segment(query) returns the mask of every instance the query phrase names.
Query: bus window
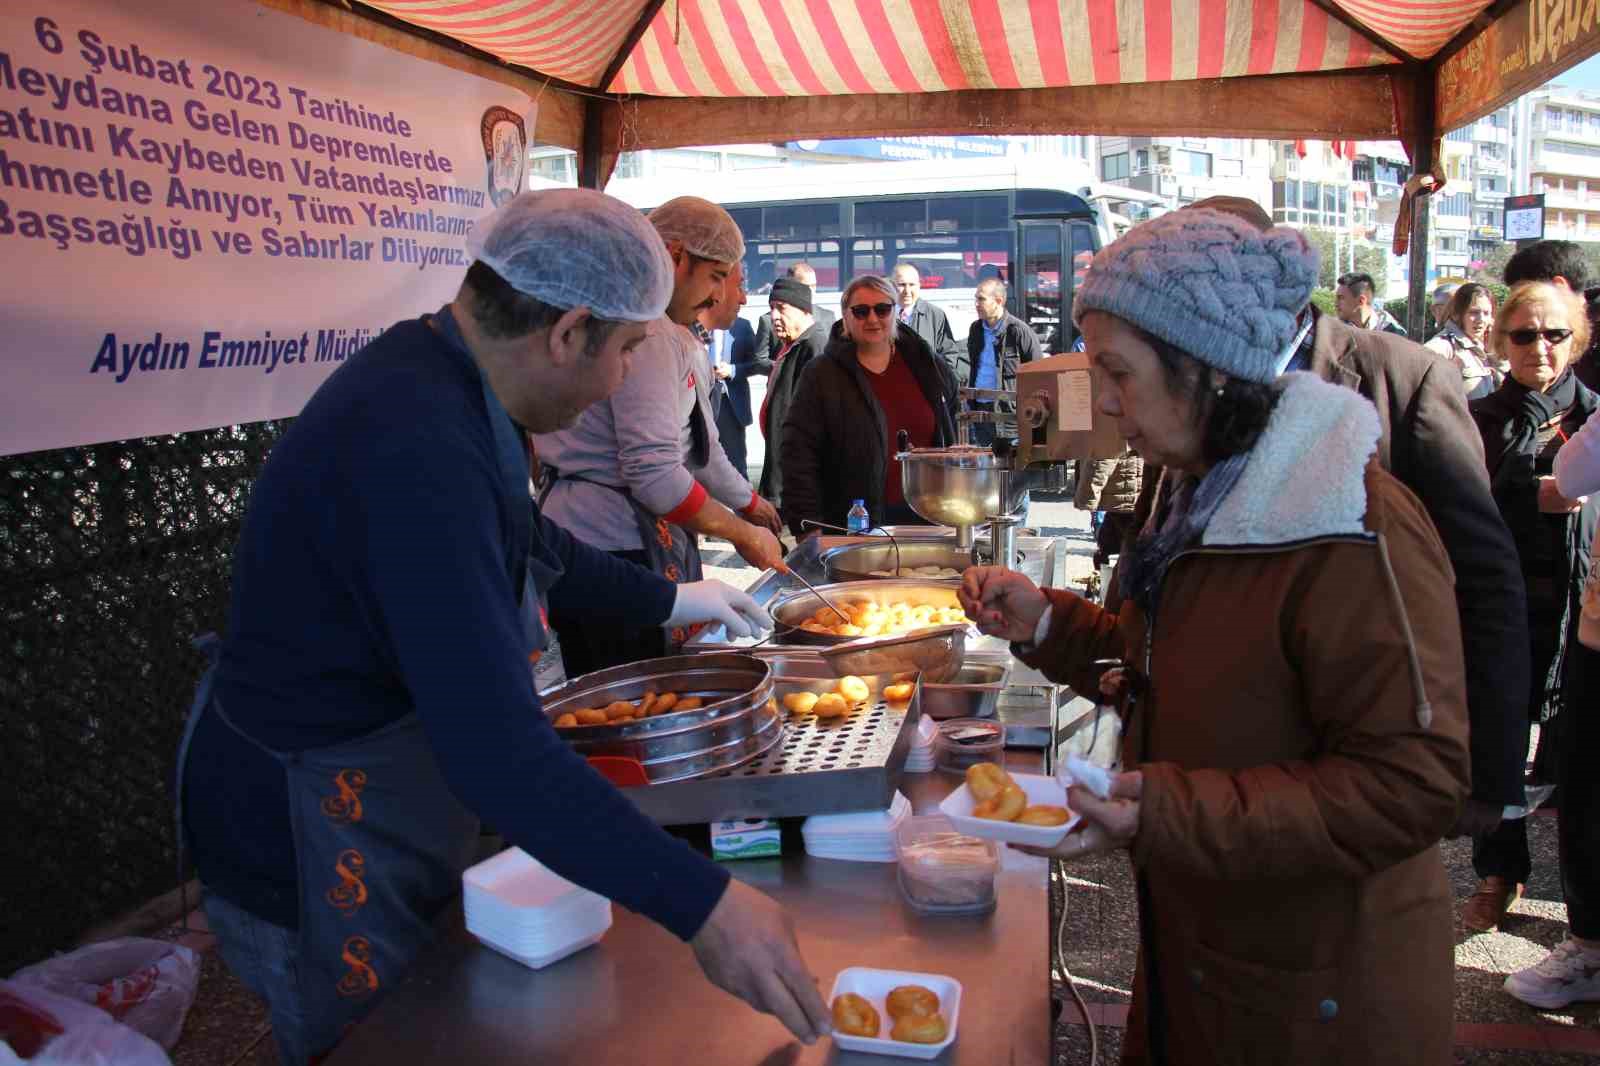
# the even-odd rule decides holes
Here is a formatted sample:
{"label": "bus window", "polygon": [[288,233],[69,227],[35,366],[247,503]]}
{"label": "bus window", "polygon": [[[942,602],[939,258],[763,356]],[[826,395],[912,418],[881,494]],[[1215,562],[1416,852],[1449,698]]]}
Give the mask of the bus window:
{"label": "bus window", "polygon": [[1022,247],[1021,294],[1022,316],[1037,333],[1047,355],[1065,350],[1062,320],[1063,290],[1062,226],[1057,222],[1023,222],[1022,227]]}
{"label": "bus window", "polygon": [[802,261],[808,264],[816,271],[818,291],[836,290],[841,282],[840,251],[837,241],[766,241],[746,243],[745,285],[748,292],[756,294],[765,293],[776,279],[785,275],[789,268]]}
{"label": "bus window", "polygon": [[757,207],[745,208],[732,207],[727,209],[729,214],[733,219],[743,235],[747,243],[763,236],[761,228],[761,208]]}
{"label": "bus window", "polygon": [[928,202],[928,232],[935,233],[967,232],[975,230],[1004,230],[1009,224],[1007,201],[1003,195],[990,196],[932,197]]}
{"label": "bus window", "polygon": [[963,290],[956,298],[970,301],[971,290],[984,278],[993,277],[1009,282],[1013,245],[1006,231],[888,239],[859,238],[852,242],[852,270],[854,274],[879,273],[888,276],[899,263],[909,263],[919,271],[923,292],[931,297],[940,291]]}
{"label": "bus window", "polygon": [[859,234],[888,234],[903,233],[914,234],[927,232],[927,200],[919,198],[910,200],[878,201],[864,201],[857,203],[855,210],[855,232]]}
{"label": "bus window", "polygon": [[768,206],[763,210],[763,224],[759,236],[772,239],[790,237],[802,239],[814,239],[822,237],[836,237],[841,234],[840,205],[837,201]]}
{"label": "bus window", "polygon": [[1070,236],[1072,287],[1064,296],[1063,319],[1068,325],[1068,336],[1075,341],[1078,331],[1072,324],[1071,302],[1076,289],[1083,281],[1097,248],[1094,227],[1088,222],[1076,221],[1069,225]]}

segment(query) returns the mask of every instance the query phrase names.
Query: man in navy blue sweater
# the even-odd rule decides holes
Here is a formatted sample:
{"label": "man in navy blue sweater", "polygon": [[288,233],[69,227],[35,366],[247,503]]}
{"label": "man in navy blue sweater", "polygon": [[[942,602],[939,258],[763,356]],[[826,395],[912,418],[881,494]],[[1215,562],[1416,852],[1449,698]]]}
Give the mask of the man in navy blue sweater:
{"label": "man in navy blue sweater", "polygon": [[481,818],[558,873],[654,920],[690,944],[711,981],[779,1019],[808,1044],[827,1029],[827,1013],[781,909],[654,825],[561,739],[541,712],[528,657],[543,646],[543,605],[625,624],[679,624],[710,618],[746,635],[771,623],[745,594],[711,581],[679,585],[576,541],[531,505],[524,433],[563,429],[626,377],[631,352],[672,295],[672,263],[654,230],[636,210],[588,189],[525,193],[479,224],[468,244],[475,260],[456,299],[437,313],[395,325],[328,378],[278,444],[256,483],[235,558],[229,625],[197,694],[179,763],[180,816],[207,892],[204,906],[230,968],[268,1001],[281,1060],[295,1066],[327,1051],[402,975],[431,937],[433,917],[455,897]]}

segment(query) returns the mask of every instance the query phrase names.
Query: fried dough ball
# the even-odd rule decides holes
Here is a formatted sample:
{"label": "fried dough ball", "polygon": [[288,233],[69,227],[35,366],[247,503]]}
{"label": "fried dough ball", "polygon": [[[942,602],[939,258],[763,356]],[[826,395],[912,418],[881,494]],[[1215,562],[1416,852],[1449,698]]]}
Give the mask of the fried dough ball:
{"label": "fried dough ball", "polygon": [[609,720],[609,724],[621,724],[636,721],[635,717],[631,715],[625,715],[618,718]]}
{"label": "fried dough ball", "polygon": [[993,799],[1007,786],[1014,786],[1014,782],[1002,767],[992,763],[978,763],[968,768],[965,775],[967,786],[976,803]]}
{"label": "fried dough ball", "polygon": [[786,709],[795,714],[804,715],[812,713],[819,699],[818,694],[809,692],[794,692],[783,696],[783,703]]}
{"label": "fried dough ball", "polygon": [[883,693],[885,700],[892,703],[902,703],[910,700],[914,692],[914,684],[907,682],[903,682],[885,686]]}
{"label": "fried dough ball", "polygon": [[832,628],[814,620],[808,620],[800,624],[799,628],[804,631],[822,634],[833,634]]}
{"label": "fried dough ball", "polygon": [[606,711],[601,709],[587,708],[572,712],[578,724],[585,725],[604,725],[608,720]]}
{"label": "fried dough ball", "polygon": [[673,692],[666,692],[658,694],[652,707],[652,714],[664,714],[674,709],[679,697]]}
{"label": "fried dough ball", "polygon": [[907,1015],[930,1016],[938,1013],[940,1009],[940,1001],[935,993],[923,986],[915,985],[904,985],[893,988],[886,999],[886,1010],[890,1017],[898,1019]]}
{"label": "fried dough ball", "polygon": [[632,717],[636,709],[633,703],[626,701],[616,701],[603,708],[607,719],[612,720],[626,716]]}
{"label": "fried dough ball", "polygon": [[840,679],[836,686],[837,693],[850,703],[857,705],[865,703],[870,699],[871,693],[869,686],[862,678],[851,675]]}
{"label": "fried dough ball", "polygon": [[989,820],[1004,821],[1015,821],[1027,806],[1027,797],[1025,792],[1014,784],[1008,784],[993,798],[976,804],[971,815],[975,817]]}
{"label": "fried dough ball", "polygon": [[877,1011],[868,1000],[854,993],[843,993],[834,999],[832,1006],[832,1017],[835,1030],[850,1035],[877,1038],[880,1030],[880,1018]]}
{"label": "fried dough ball", "polygon": [[579,724],[575,715],[571,713],[563,713],[554,720],[553,726],[557,728],[568,728],[577,726]]}
{"label": "fried dough ball", "polygon": [[1027,806],[1015,820],[1020,824],[1051,827],[1063,825],[1070,819],[1070,813],[1065,807],[1050,805]]}
{"label": "fried dough ball", "polygon": [[637,706],[636,717],[646,717],[651,714],[655,703],[657,699],[657,694],[653,693],[649,693],[642,697]]}
{"label": "fried dough ball", "polygon": [[699,697],[690,697],[683,699],[677,700],[673,707],[673,711],[683,711],[697,709],[703,705],[703,700]]}
{"label": "fried dough ball", "polygon": [[847,716],[850,711],[850,707],[844,698],[836,693],[828,693],[818,697],[813,707],[813,712],[820,718],[835,718]]}
{"label": "fried dough ball", "polygon": [[896,1019],[889,1038],[901,1042],[923,1044],[936,1044],[942,1042],[947,1034],[947,1025],[941,1013],[935,1013],[929,1016],[910,1014],[903,1015]]}
{"label": "fried dough ball", "polygon": [[854,624],[841,624],[833,627],[832,631],[835,635],[847,637],[854,637],[866,635],[866,631],[861,626]]}

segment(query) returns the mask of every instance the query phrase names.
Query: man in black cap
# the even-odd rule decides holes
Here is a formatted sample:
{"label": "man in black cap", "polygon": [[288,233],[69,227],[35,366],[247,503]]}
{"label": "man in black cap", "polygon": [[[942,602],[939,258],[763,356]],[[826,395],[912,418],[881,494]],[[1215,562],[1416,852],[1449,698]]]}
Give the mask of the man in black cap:
{"label": "man in black cap", "polygon": [[773,360],[766,393],[760,413],[760,427],[766,442],[759,491],[761,496],[776,503],[781,497],[781,477],[779,459],[781,452],[783,425],[799,376],[811,359],[821,354],[827,341],[827,332],[814,313],[811,288],[795,278],[782,278],[775,281],[769,295],[773,332],[778,339],[780,349]]}

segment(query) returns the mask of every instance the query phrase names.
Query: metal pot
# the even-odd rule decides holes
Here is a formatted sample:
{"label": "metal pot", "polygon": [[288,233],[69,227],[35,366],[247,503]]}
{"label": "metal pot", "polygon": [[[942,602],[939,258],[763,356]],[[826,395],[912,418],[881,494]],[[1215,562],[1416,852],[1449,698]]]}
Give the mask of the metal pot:
{"label": "metal pot", "polygon": [[586,707],[602,707],[619,700],[635,701],[650,693],[675,692],[681,697],[700,696],[708,700],[701,708],[615,724],[563,728],[558,732],[583,755],[616,757],[638,763],[651,784],[705,776],[746,763],[778,744],[783,734],[782,716],[773,694],[772,670],[768,663],[753,656],[728,652],[646,660],[584,675],[542,695],[543,705],[548,718]]}
{"label": "metal pot", "polygon": [[[997,458],[990,449],[976,446],[959,445],[946,448],[915,449],[898,453],[905,502],[919,515],[932,522],[968,529],[986,522],[989,515],[1010,514],[1019,508],[1023,492],[1022,479],[1008,478],[1009,464]],[[1002,484],[1009,481],[1014,483],[1002,500]]]}
{"label": "metal pot", "polygon": [[[819,586],[818,591],[835,605],[875,602],[885,604],[904,602],[912,605],[959,606],[956,584],[906,579],[876,579]],[[774,641],[785,644],[834,645],[861,638],[809,632],[797,627],[823,607],[824,603],[810,591],[802,590],[778,596],[768,608],[779,629]]]}
{"label": "metal pot", "polygon": [[[821,560],[829,581],[842,582],[886,579],[873,571],[895,571],[897,564],[901,570],[925,566],[940,566],[962,571],[973,564],[973,552],[957,547],[953,540],[902,542],[897,547],[892,543],[849,544],[831,549],[822,554]],[[959,575],[952,578],[934,578],[915,575],[900,575],[905,579],[935,581],[960,581]]]}
{"label": "metal pot", "polygon": [[924,681],[921,687],[922,711],[931,718],[938,720],[966,717],[975,718],[988,718],[994,715],[999,695],[1005,690],[1011,668],[1007,662],[975,662],[969,660],[963,664],[956,676],[949,683],[937,684]]}

